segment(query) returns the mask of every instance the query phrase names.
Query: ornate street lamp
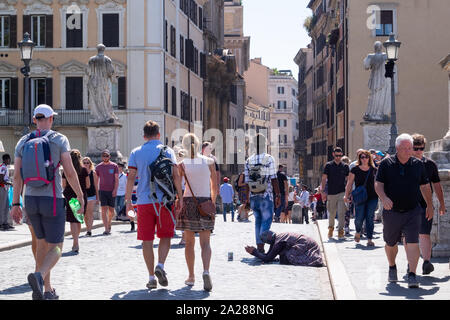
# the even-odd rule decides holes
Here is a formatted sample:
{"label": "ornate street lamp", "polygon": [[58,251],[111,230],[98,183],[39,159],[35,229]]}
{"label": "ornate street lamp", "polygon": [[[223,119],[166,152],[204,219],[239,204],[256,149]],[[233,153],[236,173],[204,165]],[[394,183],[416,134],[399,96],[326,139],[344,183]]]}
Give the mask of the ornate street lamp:
{"label": "ornate street lamp", "polygon": [[31,124],[31,109],[29,95],[30,88],[29,85],[30,67],[30,63],[32,59],[33,51],[35,44],[31,41],[29,33],[25,33],[22,41],[18,43],[20,50],[21,55],[21,59],[24,63],[25,66],[20,69],[21,73],[25,76],[25,84],[24,93],[25,97],[24,102],[25,100],[24,107],[24,126],[25,124],[24,133],[29,132],[29,128]]}
{"label": "ornate street lamp", "polygon": [[401,43],[395,39],[395,35],[391,32],[389,39],[383,44],[386,49],[387,59],[386,67],[386,71],[385,78],[391,78],[391,130],[390,134],[391,136],[389,148],[388,153],[392,155],[392,154],[396,153],[395,145],[395,141],[398,135],[396,123],[395,96],[395,88],[394,73],[395,63],[398,59],[398,54]]}

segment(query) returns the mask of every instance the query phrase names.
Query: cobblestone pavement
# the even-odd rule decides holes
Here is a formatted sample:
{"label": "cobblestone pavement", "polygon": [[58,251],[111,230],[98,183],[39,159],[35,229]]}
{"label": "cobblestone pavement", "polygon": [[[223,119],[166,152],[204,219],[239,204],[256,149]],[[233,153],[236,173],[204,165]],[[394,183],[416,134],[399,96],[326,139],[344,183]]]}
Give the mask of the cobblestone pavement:
{"label": "cobblestone pavement", "polygon": [[336,299],[381,300],[426,300],[430,299],[437,300],[448,300],[450,296],[450,281],[449,258],[432,258],[431,261],[434,265],[435,270],[429,275],[422,275],[422,259],[419,260],[416,275],[421,287],[417,289],[408,289],[406,276],[407,262],[404,246],[400,244],[396,261],[399,283],[388,283],[388,263],[385,253],[383,235],[383,226],[380,222],[375,224],[374,242],[375,247],[366,247],[367,237],[362,237],[360,243],[354,242],[354,220],[352,219],[350,225],[351,236],[346,237],[345,241],[337,241],[337,229],[332,240],[327,238],[328,220],[319,220],[318,224],[322,235],[323,244],[327,258],[331,277],[335,290]]}
{"label": "cobblestone pavement", "polygon": [[[92,238],[80,237],[80,252],[77,256],[71,254],[72,241],[70,236],[65,238],[63,256],[52,272],[52,284],[56,289],[61,299],[97,300],[154,300],[163,299],[172,300],[185,299],[190,300],[209,299],[220,300],[224,299],[235,300],[264,299],[276,300],[333,299],[331,288],[326,267],[320,268],[289,266],[283,266],[276,263],[264,264],[244,251],[244,245],[254,245],[254,223],[223,222],[222,215],[217,215],[216,228],[211,238],[212,249],[213,253],[210,272],[213,283],[213,291],[208,293],[203,290],[202,267],[198,237],[196,241],[196,259],[195,263],[196,279],[195,286],[191,288],[183,285],[188,273],[184,256],[184,248],[178,245],[179,237],[172,239],[172,246],[165,264],[170,286],[149,291],[145,286],[149,278],[142,255],[141,242],[136,239],[136,233],[129,233],[129,225],[114,225],[111,236],[102,236],[103,229],[94,229]],[[30,246],[7,251],[0,252],[0,300],[31,300],[31,291],[26,279],[28,274],[34,270],[34,262]],[[321,243],[316,225],[290,225],[274,223],[271,229],[277,232],[296,231],[312,237]],[[234,254],[234,261],[228,261],[228,254],[231,250]],[[153,246],[157,248],[158,239]]]}

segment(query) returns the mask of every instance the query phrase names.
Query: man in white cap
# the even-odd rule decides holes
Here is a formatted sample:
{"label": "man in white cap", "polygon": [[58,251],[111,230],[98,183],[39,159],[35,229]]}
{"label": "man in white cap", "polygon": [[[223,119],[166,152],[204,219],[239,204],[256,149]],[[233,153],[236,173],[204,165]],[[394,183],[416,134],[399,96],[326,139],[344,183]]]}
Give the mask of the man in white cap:
{"label": "man in white cap", "polygon": [[[79,213],[83,213],[84,203],[83,193],[80,186],[77,174],[73,166],[70,154],[70,145],[66,136],[51,130],[53,123],[53,116],[57,115],[49,105],[38,105],[34,111],[33,121],[36,125],[36,130],[26,135],[19,140],[15,150],[14,193],[13,197],[11,215],[16,223],[20,223],[22,216],[22,212],[19,199],[23,184],[27,184],[24,203],[27,210],[27,215],[32,225],[37,238],[36,272],[28,274],[28,282],[33,291],[32,296],[33,300],[49,300],[58,299],[56,292],[50,285],[50,272],[60,258],[64,239],[65,223],[65,214],[64,201],[60,170],[58,168],[60,163],[63,167],[66,178],[76,194],[81,206]],[[46,173],[37,171],[39,177],[45,176],[46,180],[45,184],[39,186],[30,182],[36,182],[36,178],[27,178],[30,167],[27,158],[31,151],[29,147],[31,143],[36,146],[40,137],[47,137],[51,157],[49,163],[45,162]],[[36,150],[36,160],[40,155]],[[39,160],[36,161],[36,166],[40,165]]]}

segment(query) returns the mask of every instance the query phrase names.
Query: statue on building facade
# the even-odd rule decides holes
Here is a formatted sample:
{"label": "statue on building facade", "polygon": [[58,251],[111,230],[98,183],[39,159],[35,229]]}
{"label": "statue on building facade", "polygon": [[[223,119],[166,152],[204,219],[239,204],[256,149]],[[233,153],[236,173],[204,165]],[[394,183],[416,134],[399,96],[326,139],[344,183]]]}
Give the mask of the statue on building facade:
{"label": "statue on building facade", "polygon": [[116,74],[110,58],[104,55],[105,47],[102,43],[97,46],[98,54],[90,58],[88,64],[87,73],[89,77],[88,85],[89,97],[89,103],[93,122],[98,123],[115,123],[118,119],[113,111],[111,99],[111,83],[116,81]]}
{"label": "statue on building facade", "polygon": [[364,60],[364,68],[371,71],[370,79],[368,84],[370,91],[367,110],[364,116],[364,120],[368,121],[387,120],[389,119],[391,108],[391,88],[390,83],[391,79],[385,77],[385,63],[387,59],[387,55],[382,50],[383,46],[380,41],[375,41],[375,53],[369,54]]}

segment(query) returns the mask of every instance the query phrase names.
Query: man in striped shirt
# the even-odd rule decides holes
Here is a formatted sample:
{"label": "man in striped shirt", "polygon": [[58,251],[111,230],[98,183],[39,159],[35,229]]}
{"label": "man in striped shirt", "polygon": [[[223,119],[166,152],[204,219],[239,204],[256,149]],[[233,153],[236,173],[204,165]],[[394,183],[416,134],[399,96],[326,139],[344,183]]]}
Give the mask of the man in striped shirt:
{"label": "man in striped shirt", "polygon": [[[262,164],[262,167],[260,171],[261,176],[263,176],[266,184],[266,187],[264,191],[256,193],[249,189],[249,196],[246,197],[250,203],[252,209],[255,217],[255,234],[258,252],[264,252],[264,243],[260,237],[261,233],[270,229],[272,222],[274,210],[277,207],[281,206],[281,196],[277,177],[277,173],[274,159],[271,155],[266,153],[267,143],[266,137],[259,133],[254,138],[253,142],[256,146],[256,154],[254,154],[247,159],[245,166],[245,182],[248,183],[251,179],[250,175],[251,167],[258,164]],[[273,190],[275,190],[275,200],[273,194]]]}

